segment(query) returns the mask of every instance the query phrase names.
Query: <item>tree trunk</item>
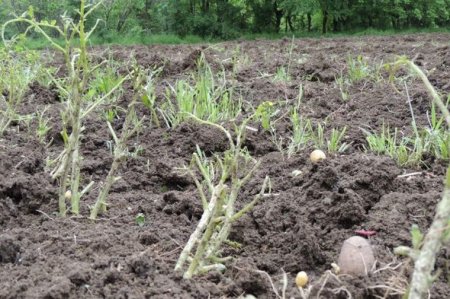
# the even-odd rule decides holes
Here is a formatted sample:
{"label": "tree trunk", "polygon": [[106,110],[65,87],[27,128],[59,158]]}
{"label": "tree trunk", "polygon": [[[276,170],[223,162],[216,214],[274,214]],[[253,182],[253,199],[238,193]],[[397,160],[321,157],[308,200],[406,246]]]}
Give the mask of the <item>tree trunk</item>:
{"label": "tree trunk", "polygon": [[323,11],[322,29],[322,31],[323,34],[327,33],[327,29],[328,17],[328,11]]}
{"label": "tree trunk", "polygon": [[273,6],[275,14],[276,19],[275,22],[275,29],[277,33],[280,31],[281,20],[283,16],[283,10],[279,10],[277,4],[277,2],[275,1]]}
{"label": "tree trunk", "polygon": [[295,30],[292,23],[292,16],[290,15],[288,15],[286,19],[287,21],[288,27],[289,25],[289,30],[292,32],[296,31]]}
{"label": "tree trunk", "polygon": [[333,20],[333,32],[337,32],[338,30],[338,21],[336,17],[334,17]]}
{"label": "tree trunk", "polygon": [[311,13],[307,13],[307,31],[310,32],[311,32],[312,22],[312,18]]}

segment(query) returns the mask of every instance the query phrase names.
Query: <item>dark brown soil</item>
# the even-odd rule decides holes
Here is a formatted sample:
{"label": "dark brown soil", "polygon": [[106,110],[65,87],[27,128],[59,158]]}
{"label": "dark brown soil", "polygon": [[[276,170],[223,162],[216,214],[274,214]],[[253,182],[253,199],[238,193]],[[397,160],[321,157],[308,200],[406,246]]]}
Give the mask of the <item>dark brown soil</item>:
{"label": "dark brown soil", "polygon": [[[272,278],[274,286],[281,296],[283,271],[289,276],[286,298],[301,298],[292,281],[298,271],[307,271],[315,298],[347,298],[348,293],[357,298],[401,298],[393,290],[405,291],[411,270],[411,261],[393,255],[393,249],[400,245],[410,245],[410,227],[416,223],[424,232],[432,221],[436,204],[440,197],[446,162],[429,159],[422,168],[401,169],[392,159],[364,152],[365,139],[361,128],[379,130],[385,123],[406,133],[411,132],[411,117],[403,85],[398,93],[387,80],[376,82],[366,80],[349,86],[347,101],[343,101],[334,77],[347,72],[347,57],[362,55],[372,66],[394,60],[397,55],[405,55],[415,60],[427,73],[433,85],[444,95],[450,94],[450,34],[427,34],[406,36],[294,40],[293,54],[290,59],[291,40],[238,42],[199,46],[154,46],[112,47],[112,56],[125,64],[131,54],[146,68],[165,67],[158,80],[158,101],[162,99],[165,87],[180,78],[189,78],[202,51],[214,71],[225,70],[246,104],[244,114],[249,112],[249,104],[255,106],[264,101],[295,104],[301,84],[305,90],[300,113],[316,121],[327,118],[329,127],[348,127],[346,141],[353,145],[345,155],[332,155],[325,161],[314,165],[309,162],[310,148],[288,159],[278,152],[265,131],[250,132],[246,144],[252,154],[262,161],[262,166],[240,196],[238,205],[242,206],[258,190],[266,174],[272,178],[273,195],[261,202],[234,226],[229,239],[243,244],[240,249],[225,247],[225,253],[234,257],[224,273],[213,273],[187,281],[173,271],[177,257],[201,216],[202,210],[193,181],[177,173],[176,168],[188,163],[197,144],[209,154],[226,150],[226,139],[217,130],[188,123],[172,129],[146,127],[131,143],[143,147],[137,158],[129,160],[120,170],[121,180],[115,184],[109,198],[109,212],[97,221],[89,221],[86,217],[98,191],[98,187],[82,202],[81,217],[57,217],[57,184],[50,179],[47,157],[54,158],[61,150],[60,100],[56,90],[33,84],[20,112],[24,114],[45,110],[52,126],[46,141],[54,140],[48,147],[35,138],[35,122],[14,124],[0,141],[0,298],[234,298],[249,294],[262,298],[278,298],[267,276],[256,271],[264,271]],[[325,283],[325,273],[337,259],[342,242],[360,228],[377,232],[370,239],[376,254],[378,270],[366,277],[329,276]],[[106,143],[110,138],[105,122],[97,115],[87,119],[83,143],[83,175],[87,180],[102,181],[108,173],[112,158]],[[418,125],[426,125],[430,100],[420,82],[407,78],[409,92]],[[439,254],[436,269],[443,271],[430,291],[431,298],[447,298],[450,293],[449,247]],[[275,83],[272,76],[280,66],[287,66],[289,60],[292,81]],[[283,118],[277,125],[280,136],[288,139],[290,126]],[[238,49],[242,62],[231,76],[233,56]],[[135,221],[137,213],[145,214],[145,226],[139,227]],[[93,53],[105,57],[105,48],[94,48]],[[401,174],[420,171],[421,175],[405,176]],[[301,175],[293,177],[293,170],[303,171]]]}

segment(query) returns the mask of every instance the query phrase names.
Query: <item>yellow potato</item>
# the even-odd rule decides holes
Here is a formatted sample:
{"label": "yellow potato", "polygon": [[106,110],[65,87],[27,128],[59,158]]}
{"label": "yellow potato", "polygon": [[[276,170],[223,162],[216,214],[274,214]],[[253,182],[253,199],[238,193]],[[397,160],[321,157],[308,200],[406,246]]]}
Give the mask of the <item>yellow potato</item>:
{"label": "yellow potato", "polygon": [[311,152],[310,156],[310,160],[314,163],[316,163],[322,160],[324,160],[326,159],[326,155],[325,154],[322,150],[318,149],[317,149],[312,152]]}
{"label": "yellow potato", "polygon": [[296,284],[299,288],[303,288],[308,282],[308,276],[306,272],[302,271],[297,273],[295,280]]}

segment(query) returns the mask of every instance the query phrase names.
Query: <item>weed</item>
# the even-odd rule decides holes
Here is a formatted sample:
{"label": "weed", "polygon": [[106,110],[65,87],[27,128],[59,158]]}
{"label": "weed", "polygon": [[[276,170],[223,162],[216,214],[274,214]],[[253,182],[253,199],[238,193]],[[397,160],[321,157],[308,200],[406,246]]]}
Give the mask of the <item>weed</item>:
{"label": "weed", "polygon": [[310,138],[315,148],[320,149],[325,149],[326,143],[324,132],[325,130],[325,126],[320,123],[317,123],[315,129],[312,122],[308,122],[308,131],[309,129]]}
{"label": "weed", "polygon": [[[177,81],[174,88],[172,85],[166,92],[166,101],[159,110],[169,128],[177,126],[189,118],[188,114],[191,114],[200,119],[213,123],[236,118],[240,114],[242,105],[241,101],[234,99],[232,89],[226,87],[226,81],[223,74],[221,85],[217,86],[212,72],[210,67],[202,55],[198,62],[198,72],[193,78],[195,83],[192,85],[183,80]],[[171,102],[171,95],[175,96],[176,106]]]}
{"label": "weed", "polygon": [[387,155],[392,158],[401,166],[417,166],[424,162],[423,159],[426,155],[443,160],[450,160],[450,134],[444,126],[444,117],[437,116],[435,105],[433,103],[429,115],[429,127],[423,128],[417,128],[412,108],[410,106],[412,117],[412,125],[415,136],[398,136],[398,129],[390,130],[388,126],[383,126],[380,133],[371,132],[364,130],[366,136],[366,140],[368,144],[368,150],[380,155]]}
{"label": "weed", "polygon": [[258,106],[255,113],[255,117],[259,120],[260,120],[262,128],[267,131],[271,129],[272,125],[271,124],[271,118],[275,115],[276,115],[277,111],[275,108],[274,103],[270,101],[265,101]]}
{"label": "weed", "polygon": [[48,108],[47,107],[42,111],[37,113],[37,117],[38,123],[36,130],[36,134],[38,138],[41,143],[45,143],[46,137],[51,128],[49,125],[49,123],[50,119],[46,118],[45,117],[45,113]]}
{"label": "weed", "polygon": [[232,77],[235,77],[237,73],[250,64],[250,60],[249,56],[241,52],[241,49],[239,45],[233,50],[232,54],[231,61],[233,69],[232,70]]}
{"label": "weed", "polygon": [[299,115],[297,111],[299,109],[293,109],[290,115],[290,120],[292,127],[292,134],[287,145],[283,148],[282,139],[277,140],[274,136],[272,140],[280,151],[287,153],[288,159],[296,153],[310,146],[313,146],[317,149],[325,149],[330,153],[343,153],[349,148],[350,144],[343,142],[347,128],[345,127],[340,130],[333,127],[329,134],[329,137],[326,137],[326,124],[318,123],[315,126],[312,121]]}
{"label": "weed", "polygon": [[107,109],[103,114],[106,121],[110,123],[111,123],[116,119],[118,115],[117,114],[117,109],[113,108],[109,109]]}
{"label": "weed", "polygon": [[370,65],[366,59],[360,55],[355,58],[350,55],[347,59],[346,70],[345,75],[342,71],[340,75],[335,77],[335,82],[340,91],[342,100],[346,102],[349,98],[349,90],[352,85],[359,82],[363,81],[367,81],[378,82],[382,80],[381,70],[383,65],[382,64],[376,65]]}
{"label": "weed", "polygon": [[347,74],[350,84],[361,81],[370,77],[371,75],[371,69],[367,61],[360,55],[355,58],[357,59],[350,56],[347,60]]}
{"label": "weed", "polygon": [[297,112],[297,110],[294,110],[291,115],[290,118],[292,125],[292,136],[289,144],[287,149],[288,159],[297,152],[306,148],[311,138],[309,129],[311,126],[310,121],[301,117]]}
{"label": "weed", "polygon": [[119,66],[110,55],[108,59],[103,63],[101,68],[95,69],[92,74],[92,79],[89,81],[88,88],[86,95],[89,99],[94,99],[99,96],[102,96],[109,93],[124,77],[119,74]]}
{"label": "weed", "polygon": [[143,227],[145,224],[145,215],[142,213],[138,213],[135,218],[135,220],[136,224],[140,227]]}
{"label": "weed", "polygon": [[350,83],[346,80],[345,79],[342,74],[340,76],[336,77],[335,76],[335,81],[340,91],[342,100],[345,102],[346,101],[349,99],[349,91],[348,91]]}
{"label": "weed", "polygon": [[399,166],[414,166],[420,164],[425,151],[424,141],[420,138],[398,137],[399,133],[396,127],[392,133],[390,127],[383,125],[381,133],[370,132],[363,129],[366,135],[366,140],[368,144],[368,150],[380,155],[387,155],[396,161]]}
{"label": "weed", "polygon": [[277,68],[273,81],[276,82],[284,82],[286,83],[291,81],[290,69],[291,67],[292,59],[292,55],[294,47],[294,37],[293,35],[291,42],[290,48],[289,49],[287,67],[282,66]]}
{"label": "weed", "polygon": [[155,87],[154,83],[155,79],[162,70],[162,68],[159,68],[148,72],[144,88],[144,93],[142,97],[142,102],[144,105],[150,112],[152,122],[158,127],[160,127],[160,125],[156,111],[156,98]]}
{"label": "weed", "polygon": [[282,67],[277,68],[276,72],[273,79],[274,82],[288,82],[292,79],[291,78],[286,69],[283,65]]}
{"label": "weed", "polygon": [[332,129],[329,139],[327,141],[327,149],[329,153],[340,153],[344,152],[348,149],[349,145],[343,141],[347,128],[345,127],[341,130],[339,130],[335,128]]}

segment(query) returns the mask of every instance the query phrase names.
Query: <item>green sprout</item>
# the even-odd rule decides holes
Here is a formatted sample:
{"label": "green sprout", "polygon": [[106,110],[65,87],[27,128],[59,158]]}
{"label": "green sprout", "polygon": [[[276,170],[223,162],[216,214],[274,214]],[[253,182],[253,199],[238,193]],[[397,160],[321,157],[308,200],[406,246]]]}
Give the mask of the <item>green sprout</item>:
{"label": "green sprout", "polygon": [[[167,127],[172,128],[189,119],[188,114],[191,114],[200,119],[215,123],[222,121],[234,119],[240,114],[242,105],[241,101],[234,98],[232,89],[226,87],[225,75],[223,75],[221,85],[218,86],[210,67],[202,55],[197,64],[198,68],[197,75],[193,75],[194,86],[183,80],[176,82],[175,86],[170,86],[166,91],[166,101],[159,110],[165,120]],[[173,95],[175,98],[175,105],[171,100]]]}
{"label": "green sprout", "polygon": [[360,55],[359,54],[356,58],[349,56],[347,59],[347,74],[350,85],[351,84],[367,79],[372,77],[374,72],[364,57]]}
{"label": "green sprout", "polygon": [[265,101],[258,106],[255,113],[256,118],[257,118],[261,121],[261,125],[263,129],[267,131],[271,129],[271,119],[276,113],[275,106],[274,108],[274,103],[270,101]]}
{"label": "green sprout", "polygon": [[140,227],[143,227],[145,224],[145,215],[142,213],[138,213],[135,218],[135,220],[136,224]]}
{"label": "green sprout", "polygon": [[341,130],[340,130],[333,128],[330,135],[329,139],[327,141],[327,149],[329,153],[342,153],[346,151],[348,149],[350,145],[344,142],[343,141],[347,128],[345,127]]}
{"label": "green sprout", "polygon": [[155,83],[154,85],[155,78],[162,70],[162,68],[159,68],[148,73],[144,88],[144,92],[142,96],[142,102],[146,108],[150,111],[152,122],[158,127],[160,127],[160,125],[155,106],[156,106],[156,100]]}
{"label": "green sprout", "polygon": [[104,114],[104,117],[107,122],[112,123],[117,116],[117,110],[112,108],[111,109],[107,109],[103,114]]}
{"label": "green sprout", "polygon": [[285,67],[282,66],[282,67],[277,68],[276,72],[273,79],[274,82],[288,82],[292,79],[291,78],[287,71]]}
{"label": "green sprout", "polygon": [[49,125],[50,118],[49,120],[47,117],[46,119],[44,115],[48,107],[46,107],[42,112],[38,112],[37,116],[38,124],[36,130],[36,134],[38,138],[41,143],[45,143],[46,137],[51,128]]}

